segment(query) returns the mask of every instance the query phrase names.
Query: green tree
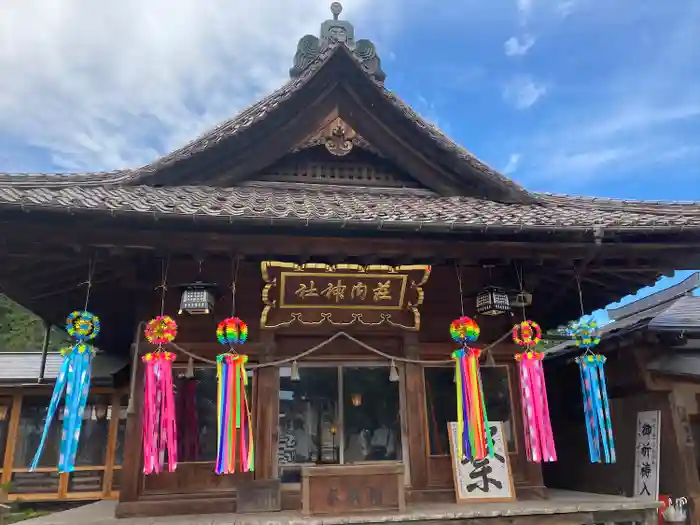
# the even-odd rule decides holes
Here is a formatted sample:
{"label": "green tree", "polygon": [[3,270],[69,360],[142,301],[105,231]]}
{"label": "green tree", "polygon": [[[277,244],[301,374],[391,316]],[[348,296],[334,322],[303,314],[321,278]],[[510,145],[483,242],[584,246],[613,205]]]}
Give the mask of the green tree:
{"label": "green tree", "polygon": [[[19,305],[3,294],[0,294],[0,351],[8,352],[41,351],[44,335],[44,324],[40,318],[28,310]],[[52,326],[49,349],[55,351],[67,345],[69,341],[67,334],[62,330]]]}

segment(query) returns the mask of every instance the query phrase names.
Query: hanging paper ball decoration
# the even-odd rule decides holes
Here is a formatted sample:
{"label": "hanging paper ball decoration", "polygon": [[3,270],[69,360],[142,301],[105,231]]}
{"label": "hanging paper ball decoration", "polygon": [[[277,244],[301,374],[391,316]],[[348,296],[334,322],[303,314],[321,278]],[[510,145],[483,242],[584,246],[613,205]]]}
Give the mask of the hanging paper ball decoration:
{"label": "hanging paper ball decoration", "polygon": [[237,317],[230,317],[220,322],[216,332],[218,341],[222,344],[227,345],[231,345],[242,344],[246,342],[248,335],[248,328],[246,323]]}
{"label": "hanging paper ball decoration", "polygon": [[170,316],[158,316],[148,322],[145,328],[144,333],[146,338],[150,343],[160,345],[168,343],[173,341],[177,334],[177,324]]}
{"label": "hanging paper ball decoration", "polygon": [[527,347],[534,347],[541,341],[542,333],[540,326],[535,321],[526,320],[514,326],[513,325],[512,336],[513,341],[520,346]]}
{"label": "hanging paper ball decoration", "polygon": [[464,345],[471,342],[475,342],[478,338],[480,334],[480,329],[477,323],[469,317],[463,316],[453,321],[450,326],[450,334],[454,341]]}
{"label": "hanging paper ball decoration", "polygon": [[100,320],[98,316],[86,311],[73,311],[66,319],[65,330],[69,335],[78,341],[86,341],[96,338],[100,331]]}
{"label": "hanging paper ball decoration", "polygon": [[600,337],[597,324],[593,319],[588,321],[582,321],[575,326],[572,331],[571,334],[577,347],[585,349],[590,349],[596,346],[600,341]]}

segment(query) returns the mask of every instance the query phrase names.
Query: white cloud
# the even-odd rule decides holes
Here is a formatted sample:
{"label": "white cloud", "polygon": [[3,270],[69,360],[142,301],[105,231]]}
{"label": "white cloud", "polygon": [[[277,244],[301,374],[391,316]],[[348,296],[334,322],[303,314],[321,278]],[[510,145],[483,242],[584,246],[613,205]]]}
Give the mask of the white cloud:
{"label": "white cloud", "polygon": [[637,151],[633,149],[617,148],[603,148],[603,149],[584,151],[577,151],[566,153],[561,153],[550,158],[548,164],[549,171],[563,175],[578,175],[590,173],[616,162],[633,157]]}
{"label": "white cloud", "polygon": [[533,0],[516,0],[516,5],[519,13],[520,19],[522,24],[525,24],[530,15],[533,8]]}
{"label": "white cloud", "polygon": [[503,168],[502,172],[507,175],[512,174],[516,172],[522,155],[518,153],[514,153],[509,156],[508,164]]}
{"label": "white cloud", "polygon": [[[259,3],[242,0],[152,0],[145,3],[139,0],[105,1],[83,0],[4,0],[0,5],[0,130],[0,158],[20,158],[10,150],[10,142],[46,151],[51,162],[59,169],[78,170],[112,169],[150,162],[160,154],[182,145],[216,123],[231,116],[286,82],[298,39],[306,33],[318,34],[320,23],[330,17],[328,0],[267,0]],[[355,24],[357,38],[379,38],[365,18],[370,0],[352,0],[341,17]],[[15,166],[4,162],[1,169],[38,169],[35,159],[33,164]],[[387,24],[390,17],[382,15],[372,26]]]}
{"label": "white cloud", "polygon": [[577,6],[577,0],[560,0],[556,5],[556,11],[562,18],[566,18],[572,14],[575,10]]}
{"label": "white cloud", "polygon": [[[508,151],[528,151],[527,171],[521,166],[518,177],[527,185],[538,185],[545,188],[553,184],[562,187],[561,191],[587,192],[590,184],[627,179],[639,186],[662,174],[670,180],[695,184],[700,153],[697,132],[700,121],[700,79],[694,66],[700,59],[700,49],[697,45],[697,28],[700,23],[700,4],[691,0],[654,5],[630,18],[630,9],[610,9],[602,15],[590,3],[578,0],[576,5],[578,30],[582,39],[614,32],[630,42],[624,50],[618,50],[615,61],[606,62],[607,75],[603,76],[604,68],[582,80],[573,77],[568,81],[558,80],[558,111],[548,115],[540,128],[507,144]],[[619,48],[602,45],[597,53],[606,53]],[[640,25],[649,26],[647,35],[638,35]],[[640,172],[651,179],[643,181],[635,178]]]}
{"label": "white cloud", "polygon": [[518,76],[511,80],[503,89],[503,96],[505,100],[513,105],[517,109],[523,110],[531,107],[539,99],[546,94],[548,89],[545,85],[538,83],[530,76]]}
{"label": "white cloud", "polygon": [[532,35],[526,34],[520,39],[514,36],[504,42],[504,51],[507,56],[521,56],[526,54],[535,43],[535,39]]}

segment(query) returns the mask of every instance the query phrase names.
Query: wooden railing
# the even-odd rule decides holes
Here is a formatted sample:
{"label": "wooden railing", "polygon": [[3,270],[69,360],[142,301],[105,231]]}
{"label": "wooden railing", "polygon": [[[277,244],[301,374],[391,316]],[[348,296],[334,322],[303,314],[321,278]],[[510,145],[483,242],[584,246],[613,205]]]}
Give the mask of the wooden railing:
{"label": "wooden railing", "polygon": [[[83,501],[118,498],[121,466],[115,465],[117,441],[120,421],[123,417],[124,391],[105,388],[93,388],[90,395],[101,396],[108,404],[102,408],[106,411],[102,417],[107,420],[107,432],[104,453],[104,464],[76,466],[73,473],[58,473],[56,466],[42,466],[31,472],[27,465],[17,464],[16,455],[20,445],[20,426],[22,415],[22,407],[26,398],[43,398],[48,406],[52,390],[49,385],[45,388],[19,389],[0,389],[0,403],[5,402],[1,415],[5,416],[3,423],[5,435],[0,442],[4,441],[5,446],[3,460],[0,466],[0,482],[8,487],[8,501],[44,502],[49,501]],[[23,456],[21,463],[27,458]]]}

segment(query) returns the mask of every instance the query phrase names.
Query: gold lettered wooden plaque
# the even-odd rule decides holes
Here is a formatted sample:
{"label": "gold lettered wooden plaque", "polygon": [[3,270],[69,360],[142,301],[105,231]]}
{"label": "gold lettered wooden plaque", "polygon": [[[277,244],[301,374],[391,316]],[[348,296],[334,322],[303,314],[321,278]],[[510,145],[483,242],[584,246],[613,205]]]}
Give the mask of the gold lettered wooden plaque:
{"label": "gold lettered wooden plaque", "polygon": [[261,274],[265,284],[262,294],[264,308],[261,317],[261,327],[269,330],[296,325],[314,325],[329,324],[339,327],[355,325],[396,327],[408,330],[420,330],[420,310],[424,296],[423,287],[430,277],[430,265],[410,265],[402,266],[374,265],[366,266],[346,264],[330,265],[316,263],[298,264],[275,261],[263,261],[261,265]]}

